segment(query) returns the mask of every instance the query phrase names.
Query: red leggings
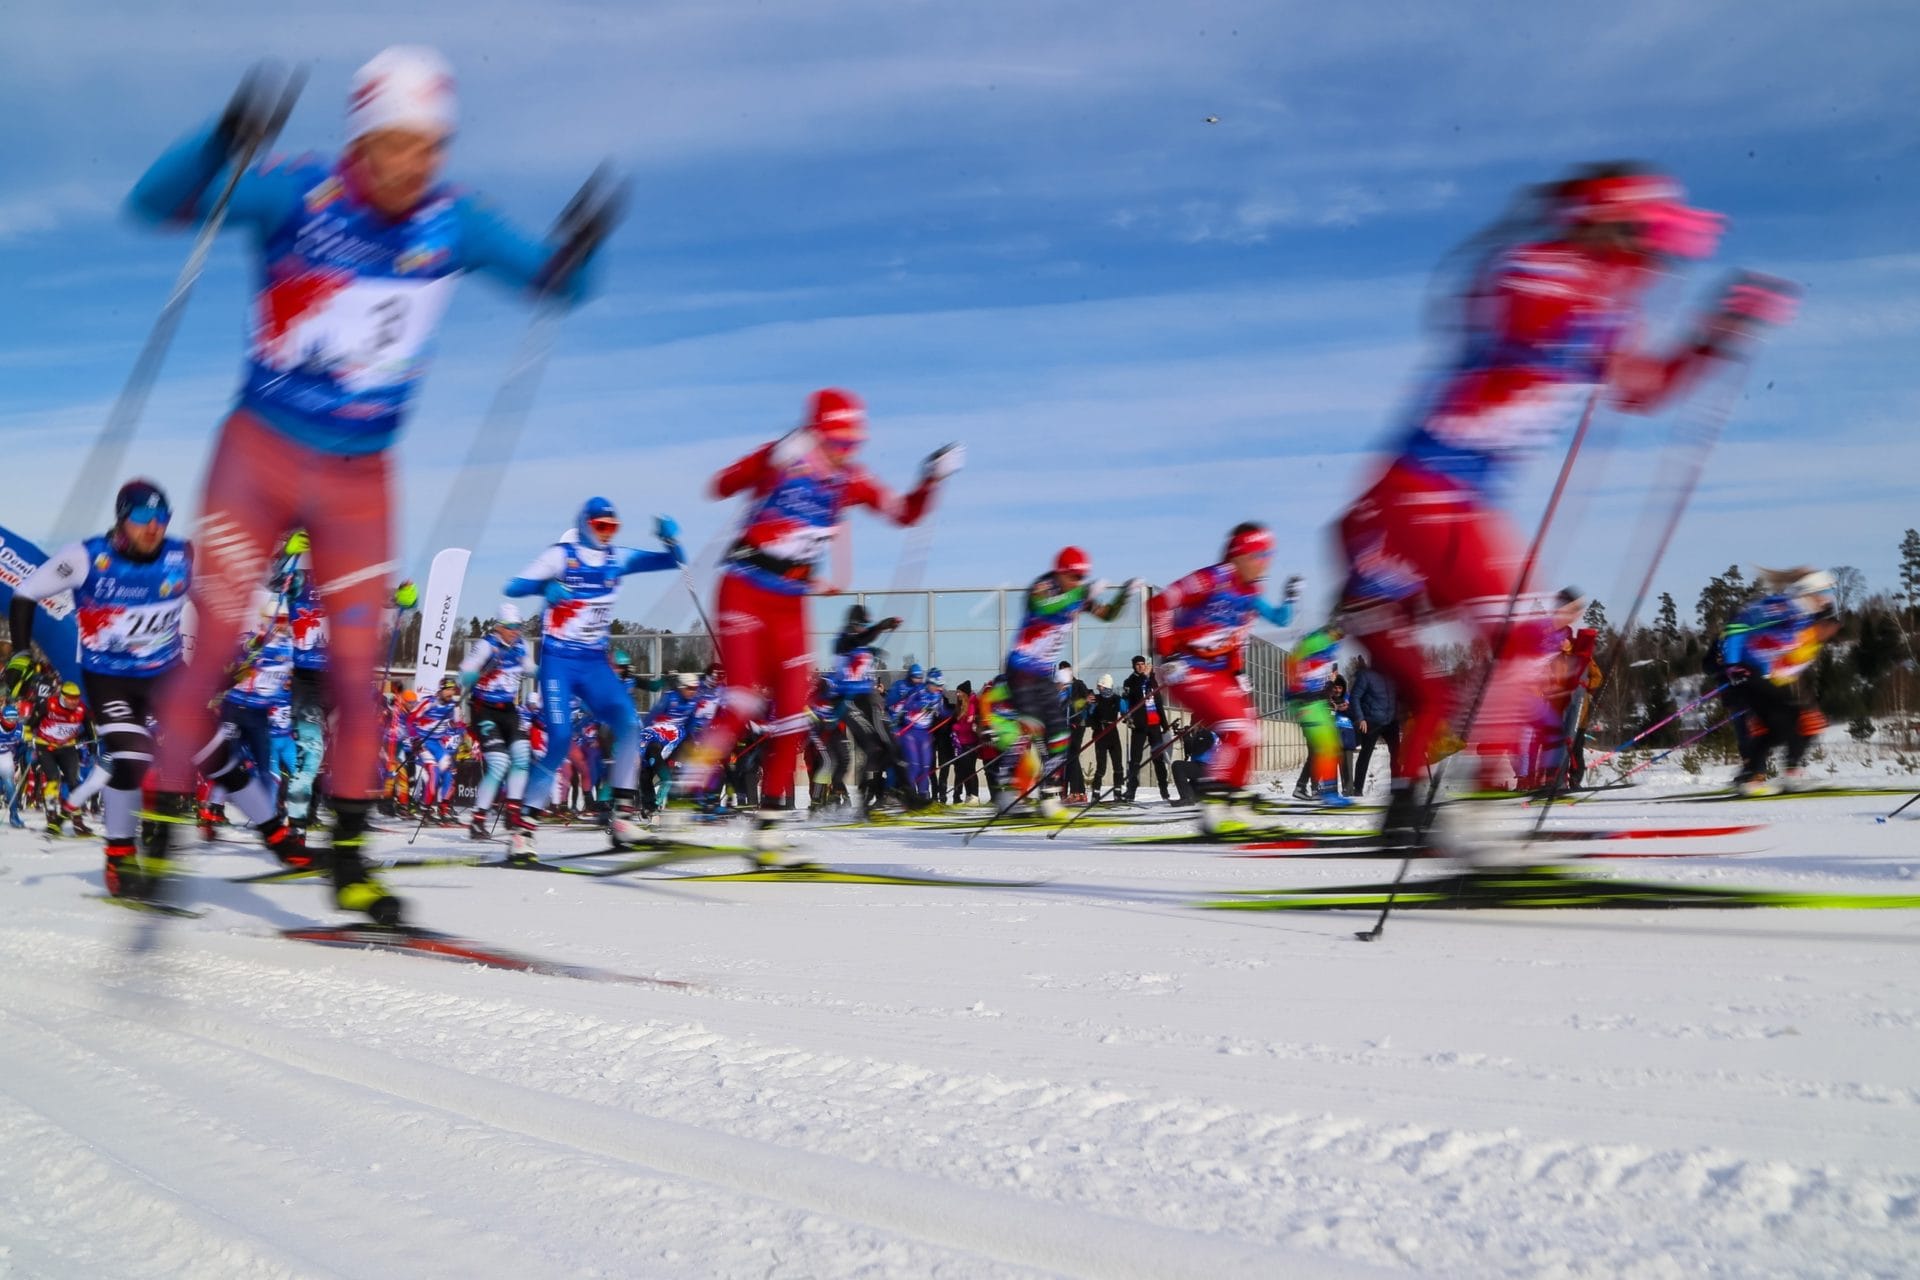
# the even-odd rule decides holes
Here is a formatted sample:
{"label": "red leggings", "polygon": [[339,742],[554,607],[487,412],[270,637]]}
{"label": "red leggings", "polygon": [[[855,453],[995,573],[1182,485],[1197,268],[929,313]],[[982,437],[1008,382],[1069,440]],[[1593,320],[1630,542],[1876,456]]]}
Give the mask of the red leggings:
{"label": "red leggings", "polygon": [[750,720],[765,723],[768,737],[761,790],[764,803],[775,804],[791,797],[800,752],[809,723],[807,706],[813,679],[813,665],[807,642],[804,596],[770,591],[729,572],[722,577],[718,592],[716,625],[723,687],[722,706],[698,745],[699,787],[711,786],[727,763]]}
{"label": "red leggings", "polygon": [[1406,711],[1403,743],[1394,763],[1395,778],[1414,780],[1428,766],[1437,736],[1452,712],[1455,689],[1449,673],[1434,668],[1420,642],[1419,629],[1437,614],[1457,611],[1481,640],[1491,643],[1506,629],[1509,643],[1496,665],[1472,730],[1473,746],[1488,763],[1512,749],[1534,683],[1511,657],[1515,629],[1505,625],[1523,558],[1515,532],[1503,512],[1484,506],[1472,492],[1417,468],[1397,463],[1342,518],[1337,533],[1351,572],[1341,611],[1348,633],[1365,646],[1376,667],[1395,684]]}
{"label": "red leggings", "polygon": [[158,715],[164,731],[160,756],[160,789],[180,793],[193,791],[196,757],[215,735],[216,716],[209,706],[220,697],[243,630],[257,621],[254,610],[272,555],[290,531],[303,527],[311,538],[312,572],[329,617],[330,645],[325,677],[339,721],[329,747],[330,791],[340,799],[372,799],[379,795],[380,712],[374,684],[380,661],[380,631],[393,568],[389,522],[390,458],[384,453],[345,457],[315,451],[285,438],[246,410],[237,410],[224,422],[215,445],[193,542],[194,570],[190,596],[199,620],[194,656],[171,676],[160,693]]}
{"label": "red leggings", "polygon": [[1176,674],[1169,674],[1166,686],[1168,694],[1214,734],[1217,742],[1209,758],[1209,780],[1237,790],[1246,788],[1255,766],[1258,741],[1257,718],[1250,697],[1234,676],[1224,671],[1188,668],[1176,664]]}

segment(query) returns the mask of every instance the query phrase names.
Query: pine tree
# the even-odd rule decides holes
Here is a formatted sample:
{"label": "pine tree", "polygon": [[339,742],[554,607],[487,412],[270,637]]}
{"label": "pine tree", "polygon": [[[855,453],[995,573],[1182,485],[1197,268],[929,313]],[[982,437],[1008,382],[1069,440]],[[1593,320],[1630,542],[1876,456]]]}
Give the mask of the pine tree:
{"label": "pine tree", "polygon": [[1748,596],[1748,586],[1737,564],[1730,565],[1726,573],[1711,580],[1701,592],[1697,604],[1697,615],[1703,632],[1710,636],[1718,633]]}
{"label": "pine tree", "polygon": [[1911,626],[1916,619],[1916,614],[1920,614],[1920,530],[1911,528],[1906,530],[1900,546],[1901,559],[1900,570],[1900,580],[1902,593],[1905,600]]}
{"label": "pine tree", "polygon": [[1670,657],[1679,646],[1680,636],[1676,602],[1670,593],[1662,591],[1653,630],[1663,657]]}
{"label": "pine tree", "polygon": [[1594,630],[1598,636],[1604,636],[1608,628],[1608,618],[1603,605],[1597,598],[1590,602],[1582,620],[1582,626]]}

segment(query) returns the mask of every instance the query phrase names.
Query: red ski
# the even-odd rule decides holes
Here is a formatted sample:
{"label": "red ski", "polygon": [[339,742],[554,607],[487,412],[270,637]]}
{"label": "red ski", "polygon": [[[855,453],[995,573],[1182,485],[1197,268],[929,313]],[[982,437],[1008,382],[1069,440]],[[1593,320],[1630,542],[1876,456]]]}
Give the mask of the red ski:
{"label": "red ski", "polygon": [[340,926],[314,926],[280,931],[279,937],[326,946],[386,951],[518,972],[675,989],[695,989],[697,984],[687,981],[630,975],[592,967],[530,957],[457,936],[415,926],[360,924]]}

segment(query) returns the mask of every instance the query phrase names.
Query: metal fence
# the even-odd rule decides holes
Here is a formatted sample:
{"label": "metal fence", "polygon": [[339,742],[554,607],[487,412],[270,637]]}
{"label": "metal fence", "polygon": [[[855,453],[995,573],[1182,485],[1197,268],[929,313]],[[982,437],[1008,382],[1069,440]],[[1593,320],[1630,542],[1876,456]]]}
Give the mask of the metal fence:
{"label": "metal fence", "polygon": [[[1000,670],[1022,620],[1026,588],[982,588],[850,593],[807,599],[809,645],[821,671],[832,665],[832,644],[853,604],[862,604],[872,619],[900,617],[901,626],[883,639],[880,663],[883,679],[897,678],[911,663],[941,669],[947,690],[969,681],[977,693]],[[1150,653],[1147,613],[1141,600],[1133,597],[1110,622],[1082,614],[1071,630],[1063,658],[1090,687],[1108,673],[1117,688],[1125,682],[1133,655]],[[1258,769],[1266,773],[1297,769],[1305,757],[1305,742],[1297,727],[1285,718],[1285,651],[1256,636],[1249,645],[1247,676],[1261,720],[1262,735]],[[711,641],[704,633],[645,633],[616,630],[611,644],[643,677],[704,669],[713,658]],[[451,664],[457,664],[469,639],[457,640]],[[641,708],[651,705],[652,694],[641,694]],[[411,676],[410,669],[396,667],[395,674]]]}

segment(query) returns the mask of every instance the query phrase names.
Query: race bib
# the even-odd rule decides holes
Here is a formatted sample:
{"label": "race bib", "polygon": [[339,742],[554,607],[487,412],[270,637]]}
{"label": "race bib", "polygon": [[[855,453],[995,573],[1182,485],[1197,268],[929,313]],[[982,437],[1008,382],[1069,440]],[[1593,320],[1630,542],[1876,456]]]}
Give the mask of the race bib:
{"label": "race bib", "polygon": [[404,384],[419,373],[425,352],[449,304],[457,277],[406,279],[354,277],[344,272],[311,272],[293,280],[277,283],[264,293],[257,351],[260,362],[280,371],[302,370],[331,377],[350,393],[358,393]]}

